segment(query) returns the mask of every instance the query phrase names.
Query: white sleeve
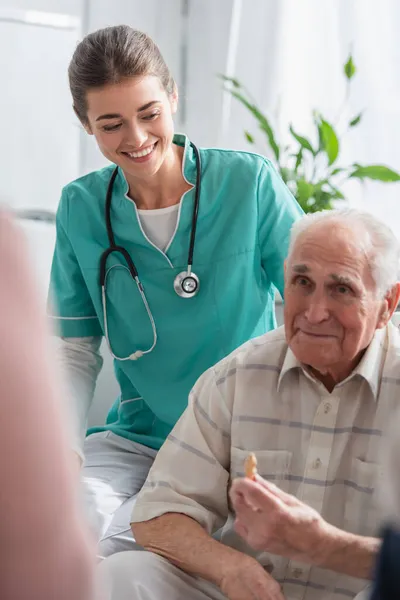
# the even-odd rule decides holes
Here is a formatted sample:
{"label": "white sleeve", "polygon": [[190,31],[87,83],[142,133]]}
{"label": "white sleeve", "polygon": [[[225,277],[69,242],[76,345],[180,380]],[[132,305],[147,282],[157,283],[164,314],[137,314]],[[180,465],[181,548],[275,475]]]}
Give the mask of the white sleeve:
{"label": "white sleeve", "polygon": [[58,338],[58,344],[57,353],[64,378],[66,382],[67,392],[73,404],[72,412],[72,439],[71,444],[75,452],[83,459],[83,443],[86,435],[88,413],[92,402],[97,379],[102,367],[103,361],[99,350],[102,339],[101,335],[92,337],[64,338]]}

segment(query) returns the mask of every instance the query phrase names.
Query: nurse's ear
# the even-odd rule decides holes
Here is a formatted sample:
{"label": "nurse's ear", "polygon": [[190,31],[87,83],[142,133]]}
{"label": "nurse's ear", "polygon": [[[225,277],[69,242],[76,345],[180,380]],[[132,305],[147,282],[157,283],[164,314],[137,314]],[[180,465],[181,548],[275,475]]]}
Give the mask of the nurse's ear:
{"label": "nurse's ear", "polygon": [[169,96],[169,100],[171,108],[171,113],[174,114],[176,113],[178,105],[179,94],[178,93],[178,89],[175,83],[174,82],[174,87],[172,92]]}
{"label": "nurse's ear", "polygon": [[76,109],[76,108],[73,104],[73,109],[77,117],[84,128],[87,134],[92,135],[93,135],[93,132],[90,126],[88,119],[83,120]]}

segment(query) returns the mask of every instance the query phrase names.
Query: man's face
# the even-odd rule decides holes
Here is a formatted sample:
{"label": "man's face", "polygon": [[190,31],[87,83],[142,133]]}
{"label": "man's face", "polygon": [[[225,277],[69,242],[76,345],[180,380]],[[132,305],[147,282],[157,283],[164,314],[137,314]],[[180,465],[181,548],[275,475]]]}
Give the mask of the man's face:
{"label": "man's face", "polygon": [[376,286],[371,274],[365,249],[370,248],[369,235],[360,227],[356,231],[342,224],[331,222],[315,224],[298,238],[285,270],[285,306],[284,310],[286,339],[291,349],[299,361],[311,367],[324,375],[330,375],[336,382],[344,379],[353,369],[370,343],[376,329],[386,325],[391,315],[391,298],[380,298],[376,292]]}

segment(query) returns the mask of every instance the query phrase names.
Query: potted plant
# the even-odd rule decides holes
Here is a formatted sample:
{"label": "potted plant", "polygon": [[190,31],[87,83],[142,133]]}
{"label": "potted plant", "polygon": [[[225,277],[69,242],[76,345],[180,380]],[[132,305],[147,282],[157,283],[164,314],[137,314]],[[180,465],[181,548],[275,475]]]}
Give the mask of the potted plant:
{"label": "potted plant", "polygon": [[[341,142],[341,136],[335,131],[335,127],[317,111],[312,112],[317,143],[313,143],[306,137],[298,134],[290,124],[289,129],[294,145],[284,145],[279,142],[269,119],[257,106],[247,89],[235,78],[222,76],[226,89],[251,112],[265,137],[283,179],[290,189],[305,212],[313,212],[333,208],[334,201],[346,199],[340,187],[349,179],[365,180],[370,179],[386,182],[396,182],[400,180],[400,174],[385,165],[363,165],[356,163],[346,166],[339,163]],[[349,92],[351,82],[356,72],[356,68],[351,54],[343,68]],[[347,128],[357,127],[363,118],[360,112],[348,122]],[[254,144],[255,140],[251,132],[245,131],[245,137],[250,144]]]}

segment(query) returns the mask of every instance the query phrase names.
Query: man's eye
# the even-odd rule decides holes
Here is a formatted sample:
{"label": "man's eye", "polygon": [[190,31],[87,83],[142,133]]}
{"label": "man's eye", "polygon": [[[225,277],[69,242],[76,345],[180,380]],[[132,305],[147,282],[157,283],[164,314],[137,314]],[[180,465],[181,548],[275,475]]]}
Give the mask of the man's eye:
{"label": "man's eye", "polygon": [[297,277],[296,280],[296,282],[299,286],[304,287],[310,284],[307,278],[303,277]]}
{"label": "man's eye", "polygon": [[345,285],[339,285],[336,287],[336,291],[341,295],[345,295],[351,293],[351,291],[349,287]]}

